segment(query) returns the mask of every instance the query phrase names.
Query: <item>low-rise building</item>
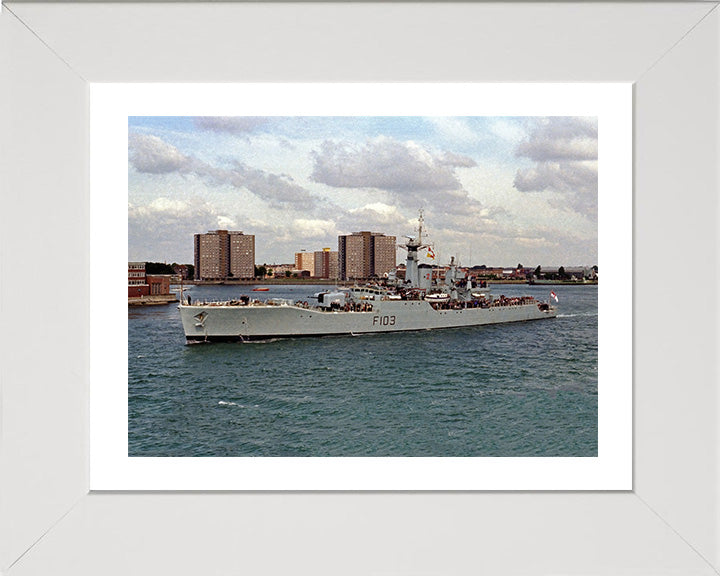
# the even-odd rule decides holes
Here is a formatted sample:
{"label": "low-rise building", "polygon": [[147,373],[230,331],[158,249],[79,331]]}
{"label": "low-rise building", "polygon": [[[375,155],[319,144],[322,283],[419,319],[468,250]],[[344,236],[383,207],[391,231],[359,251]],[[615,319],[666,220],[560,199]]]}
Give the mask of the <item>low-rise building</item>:
{"label": "low-rise building", "polygon": [[170,290],[172,275],[168,274],[146,274],[146,262],[128,262],[128,304],[133,306],[138,305],[145,305],[164,304],[176,301],[176,297]]}
{"label": "low-rise building", "polygon": [[149,295],[153,296],[156,295],[170,295],[170,289],[171,275],[147,275],[147,282],[149,289]]}
{"label": "low-rise building", "polygon": [[146,264],[145,262],[128,262],[128,297],[141,297],[149,294],[149,285],[147,284],[147,280],[145,268]]}
{"label": "low-rise building", "polygon": [[268,271],[272,271],[272,277],[277,278],[282,278],[295,269],[295,264],[269,264],[265,266]]}
{"label": "low-rise building", "polygon": [[173,266],[174,273],[182,279],[190,279],[190,270],[187,265],[183,264],[177,264]]}

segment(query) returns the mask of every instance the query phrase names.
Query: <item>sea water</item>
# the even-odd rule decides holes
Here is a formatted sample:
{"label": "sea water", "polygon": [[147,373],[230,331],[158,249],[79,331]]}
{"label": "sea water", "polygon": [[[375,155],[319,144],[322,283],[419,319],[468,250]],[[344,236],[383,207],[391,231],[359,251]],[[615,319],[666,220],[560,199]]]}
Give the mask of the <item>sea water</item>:
{"label": "sea water", "polygon": [[[351,336],[287,339],[257,343],[186,344],[177,305],[128,309],[128,456],[376,456],[470,456],[501,457],[598,456],[598,287],[593,285],[555,286],[491,285],[494,296],[532,295],[546,301],[551,289],[559,296],[559,315],[555,319],[446,330]],[[194,300],[236,298],[245,293],[254,298],[288,298],[305,301],[325,286],[270,286],[269,292],[251,292],[252,286],[195,286],[188,292]]]}

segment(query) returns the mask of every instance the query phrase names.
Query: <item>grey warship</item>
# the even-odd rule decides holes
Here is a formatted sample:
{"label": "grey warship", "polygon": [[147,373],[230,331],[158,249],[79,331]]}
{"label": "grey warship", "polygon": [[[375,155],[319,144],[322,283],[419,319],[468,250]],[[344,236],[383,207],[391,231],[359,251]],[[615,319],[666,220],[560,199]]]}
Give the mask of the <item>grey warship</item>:
{"label": "grey warship", "polygon": [[407,252],[405,277],[401,279],[392,275],[381,283],[323,292],[316,296],[317,304],[280,299],[252,300],[247,296],[223,302],[202,303],[181,297],[179,309],[187,342],[237,341],[241,342],[313,336],[350,335],[445,329],[554,318],[557,314],[556,307],[529,296],[508,298],[493,296],[484,284],[466,276],[452,259],[443,279],[434,280],[431,267],[419,263],[418,251],[429,247],[423,243],[423,217],[421,213],[416,236],[407,236],[407,242],[402,246]]}

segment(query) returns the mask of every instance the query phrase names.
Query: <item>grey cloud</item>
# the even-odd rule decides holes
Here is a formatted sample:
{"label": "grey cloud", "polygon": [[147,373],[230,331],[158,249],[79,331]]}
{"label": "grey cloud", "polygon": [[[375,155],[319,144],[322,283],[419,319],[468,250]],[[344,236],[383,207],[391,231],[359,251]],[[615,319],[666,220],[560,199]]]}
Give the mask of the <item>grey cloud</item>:
{"label": "grey cloud", "polygon": [[[525,248],[526,260],[525,265],[558,266],[562,265],[567,266],[589,266],[597,264],[598,252],[597,246],[596,231],[587,238],[580,238],[559,228],[539,228],[534,231],[535,237],[544,240],[536,246],[522,244]],[[554,260],[548,262],[547,246],[553,246]],[[517,237],[514,242],[518,243]]]}
{"label": "grey cloud", "polygon": [[218,213],[207,204],[201,201],[193,202],[192,209],[182,209],[182,206],[167,209],[161,206],[128,206],[128,247],[130,259],[146,260],[152,260],[161,258],[182,263],[192,263],[193,247],[193,234],[218,228]]}
{"label": "grey cloud", "polygon": [[269,119],[264,117],[197,117],[193,119],[195,124],[198,128],[209,131],[228,133],[238,135],[244,135],[255,131],[260,127],[268,123]]}
{"label": "grey cloud", "polygon": [[527,140],[519,144],[515,154],[520,157],[526,157],[538,162],[549,161],[578,160],[597,160],[597,118],[573,117],[552,117],[550,118],[539,119],[531,131]]}
{"label": "grey cloud", "polygon": [[460,213],[479,208],[479,204],[471,199],[463,188],[455,173],[455,168],[476,166],[471,158],[448,152],[438,155],[415,144],[400,142],[387,138],[368,142],[359,148],[346,144],[326,140],[318,151],[313,154],[314,161],[313,180],[337,188],[372,188],[386,193],[390,202],[416,209],[423,206],[435,208],[438,212],[451,213]]}
{"label": "grey cloud", "polygon": [[522,192],[551,191],[563,193],[565,198],[561,201],[550,202],[554,207],[572,210],[596,219],[598,207],[598,178],[597,163],[593,162],[588,163],[574,162],[557,163],[545,162],[537,165],[533,168],[518,171],[514,181],[514,186]]}
{"label": "grey cloud", "polygon": [[528,139],[518,145],[515,156],[528,158],[536,163],[532,168],[524,168],[517,171],[514,181],[515,188],[522,192],[554,191],[564,194],[564,201],[554,203],[563,209],[575,211],[596,220],[598,206],[597,119],[581,117],[554,117],[538,119],[529,134]]}
{"label": "grey cloud", "polygon": [[597,117],[562,117],[558,116],[539,119],[536,123],[532,133],[532,138],[547,139],[553,140],[556,139],[597,138],[598,134]]}
{"label": "grey cloud", "polygon": [[544,162],[532,168],[518,170],[513,185],[522,192],[549,190],[567,192],[597,193],[598,186],[597,181],[597,163],[566,162],[562,163],[552,162]]}
{"label": "grey cloud", "polygon": [[407,219],[397,210],[385,212],[380,212],[367,208],[362,208],[351,212],[347,211],[340,214],[336,219],[339,228],[348,231],[357,231],[364,230],[379,231],[391,235],[395,235],[409,233],[411,230],[405,230]]}
{"label": "grey cloud", "polygon": [[139,172],[159,175],[177,173],[186,175],[193,174],[216,186],[228,185],[233,187],[246,189],[274,207],[290,206],[299,209],[309,210],[315,208],[317,201],[306,189],[294,182],[289,176],[274,174],[252,168],[238,162],[232,162],[229,167],[216,167],[190,156],[183,155],[178,149],[155,136],[132,134],[129,139],[129,159],[132,166]]}
{"label": "grey cloud", "polygon": [[314,153],[315,164],[312,177],[315,181],[339,188],[375,188],[399,193],[407,192],[447,190],[455,190],[461,187],[453,169],[459,166],[471,166],[475,163],[468,158],[450,154],[440,157],[413,145],[389,139],[382,139],[367,143],[362,147],[355,149],[346,144],[329,141],[324,142],[320,150]]}
{"label": "grey cloud", "polygon": [[217,184],[229,184],[237,188],[245,188],[274,207],[281,207],[289,205],[298,209],[310,210],[316,206],[317,200],[304,188],[296,183],[288,176],[274,174],[249,167],[240,163],[236,163],[229,169],[214,169],[206,174]]}
{"label": "grey cloud", "polygon": [[191,170],[193,162],[190,158],[184,155],[175,147],[155,136],[142,134],[130,134],[129,139],[129,160],[138,172],[156,174],[162,174],[174,172],[187,172]]}
{"label": "grey cloud", "polygon": [[437,158],[437,162],[441,165],[453,167],[474,167],[478,165],[472,158],[449,152],[444,152],[443,155]]}
{"label": "grey cloud", "polygon": [[542,141],[536,140],[522,143],[518,146],[517,155],[529,158],[537,162],[550,161],[575,160],[579,161],[586,160],[593,160],[597,158],[598,150],[597,140],[587,139],[574,139],[570,140]]}

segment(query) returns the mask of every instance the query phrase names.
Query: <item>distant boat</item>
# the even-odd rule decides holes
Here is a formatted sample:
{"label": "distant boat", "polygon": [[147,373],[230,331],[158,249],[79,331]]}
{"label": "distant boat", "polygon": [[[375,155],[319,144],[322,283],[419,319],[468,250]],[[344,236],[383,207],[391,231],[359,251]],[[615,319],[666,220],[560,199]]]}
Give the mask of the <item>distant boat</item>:
{"label": "distant boat", "polygon": [[252,291],[269,291],[269,288],[265,287],[256,287],[258,288],[253,288]]}

